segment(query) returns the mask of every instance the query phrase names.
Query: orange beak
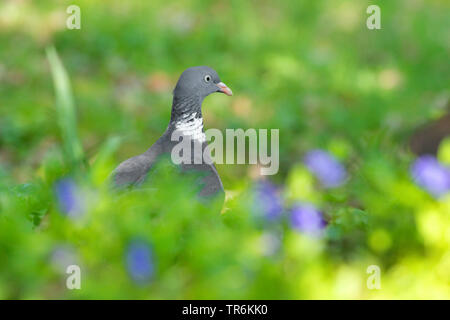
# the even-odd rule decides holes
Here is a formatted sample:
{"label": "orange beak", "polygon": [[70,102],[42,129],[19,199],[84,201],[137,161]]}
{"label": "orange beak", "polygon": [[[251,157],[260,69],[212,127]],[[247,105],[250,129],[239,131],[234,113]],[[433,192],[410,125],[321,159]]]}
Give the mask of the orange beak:
{"label": "orange beak", "polygon": [[224,93],[229,96],[232,96],[232,90],[226,86],[223,82],[220,82],[216,84],[219,89],[220,92]]}

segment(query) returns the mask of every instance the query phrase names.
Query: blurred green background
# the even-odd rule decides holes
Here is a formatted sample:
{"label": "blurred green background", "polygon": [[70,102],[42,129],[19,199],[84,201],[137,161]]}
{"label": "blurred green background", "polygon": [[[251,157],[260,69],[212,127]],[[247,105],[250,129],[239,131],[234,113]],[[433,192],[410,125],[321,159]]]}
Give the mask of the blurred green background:
{"label": "blurred green background", "polygon": [[[307,299],[450,298],[450,197],[448,191],[437,197],[415,180],[410,169],[417,157],[411,150],[411,139],[423,125],[431,126],[449,113],[450,53],[449,2],[444,0],[354,1],[334,0],[296,1],[53,1],[1,0],[0,5],[0,299],[132,298],[143,299],[225,299],[236,298]],[[256,165],[217,165],[228,197],[221,215],[189,200],[189,182],[173,181],[163,166],[158,173],[161,188],[119,194],[111,193],[104,182],[113,168],[122,161],[145,151],[165,130],[170,117],[171,92],[181,71],[195,65],[210,65],[233,91],[235,96],[212,95],[203,102],[205,128],[274,128],[280,130],[280,172],[266,179],[276,187],[273,197],[282,203],[282,216],[275,221],[262,218],[254,188],[262,178]],[[344,167],[349,177],[337,187],[325,188],[302,159],[312,149],[323,149]],[[300,230],[289,223],[293,208],[304,203],[313,204],[328,223],[318,236]],[[66,267],[72,263],[81,266],[81,290],[66,289]],[[81,7],[81,30],[66,29],[67,7],[73,3]],[[382,30],[368,30],[366,8],[371,4],[380,5]],[[438,139],[436,158],[447,170],[450,163],[450,140]],[[381,272],[381,289],[371,291],[366,284],[369,265],[379,265]]]}

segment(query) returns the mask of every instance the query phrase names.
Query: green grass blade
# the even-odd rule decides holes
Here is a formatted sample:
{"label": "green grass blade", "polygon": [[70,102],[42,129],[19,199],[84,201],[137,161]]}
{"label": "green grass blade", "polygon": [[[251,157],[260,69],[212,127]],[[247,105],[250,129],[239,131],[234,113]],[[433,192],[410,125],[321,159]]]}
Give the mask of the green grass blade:
{"label": "green grass blade", "polygon": [[63,144],[63,148],[65,153],[66,159],[71,165],[72,169],[76,170],[83,167],[84,159],[84,154],[82,146],[77,133],[77,128],[76,109],[73,98],[69,77],[54,47],[50,47],[46,49],[47,57],[50,65],[55,89],[56,99],[56,107],[57,119],[61,132]]}

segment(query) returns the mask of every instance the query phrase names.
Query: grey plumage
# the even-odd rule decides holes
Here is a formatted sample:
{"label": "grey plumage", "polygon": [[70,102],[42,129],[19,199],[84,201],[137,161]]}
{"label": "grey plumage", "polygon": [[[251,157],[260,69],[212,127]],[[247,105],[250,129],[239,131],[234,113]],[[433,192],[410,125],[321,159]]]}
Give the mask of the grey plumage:
{"label": "grey plumage", "polygon": [[[204,98],[210,94],[216,92],[222,92],[228,95],[232,94],[230,89],[220,81],[220,79],[215,70],[205,66],[188,68],[181,75],[174,90],[171,117],[168,127],[162,136],[144,153],[126,160],[119,165],[112,173],[114,184],[119,187],[130,186],[137,186],[144,182],[148,173],[162,155],[170,155],[174,146],[179,142],[171,140],[172,133],[176,130],[183,130],[184,133],[192,138],[192,145],[196,143],[201,144],[199,151],[207,147],[207,142],[202,138],[203,132],[203,122],[201,106]],[[196,164],[192,161],[191,164],[181,164],[182,171],[190,171],[199,172],[202,176],[200,183],[204,186],[198,194],[203,197],[208,197],[223,193],[223,186],[214,164]],[[192,160],[198,156],[194,151],[192,154]]]}

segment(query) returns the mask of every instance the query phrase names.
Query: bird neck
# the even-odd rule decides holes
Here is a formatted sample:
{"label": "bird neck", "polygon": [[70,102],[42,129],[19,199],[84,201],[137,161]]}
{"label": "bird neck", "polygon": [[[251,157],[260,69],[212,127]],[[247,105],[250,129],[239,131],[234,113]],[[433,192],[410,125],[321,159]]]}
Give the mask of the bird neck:
{"label": "bird neck", "polygon": [[203,121],[201,109],[202,99],[195,97],[178,97],[174,96],[171,115],[170,126],[175,130],[180,130],[184,135],[189,136],[193,139],[203,142],[205,141],[205,135],[203,131]]}
{"label": "bird neck", "polygon": [[202,117],[201,109],[202,101],[201,97],[193,96],[174,96],[172,105],[171,118],[171,122],[179,121],[186,118],[192,114],[196,112],[197,117]]}

